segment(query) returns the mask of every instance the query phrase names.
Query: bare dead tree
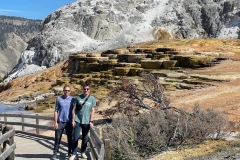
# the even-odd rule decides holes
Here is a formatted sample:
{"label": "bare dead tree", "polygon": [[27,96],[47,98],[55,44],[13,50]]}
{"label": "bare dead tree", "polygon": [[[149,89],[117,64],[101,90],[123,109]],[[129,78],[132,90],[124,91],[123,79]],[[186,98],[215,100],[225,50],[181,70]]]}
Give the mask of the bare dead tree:
{"label": "bare dead tree", "polygon": [[[187,114],[186,112],[179,109],[175,107],[170,106],[170,102],[168,98],[166,97],[164,93],[165,89],[164,87],[159,81],[158,77],[157,77],[153,74],[145,72],[141,72],[138,83],[134,83],[131,79],[124,77],[119,80],[119,84],[114,88],[111,91],[108,95],[110,102],[114,100],[118,101],[117,105],[113,107],[105,112],[105,115],[110,116],[118,112],[123,112],[130,115],[137,114],[138,114],[140,109],[145,109],[150,110],[154,108],[159,108],[162,110],[166,110],[164,111],[171,109],[175,111],[180,113]],[[123,104],[127,104],[128,105],[123,105]]]}
{"label": "bare dead tree", "polygon": [[161,104],[162,107],[166,109],[169,104],[168,101],[164,95],[164,91],[165,89],[163,85],[158,81],[157,77],[156,77],[152,74],[144,72],[142,72],[141,75],[143,85],[143,89],[142,92],[144,97],[152,100],[156,103]]}

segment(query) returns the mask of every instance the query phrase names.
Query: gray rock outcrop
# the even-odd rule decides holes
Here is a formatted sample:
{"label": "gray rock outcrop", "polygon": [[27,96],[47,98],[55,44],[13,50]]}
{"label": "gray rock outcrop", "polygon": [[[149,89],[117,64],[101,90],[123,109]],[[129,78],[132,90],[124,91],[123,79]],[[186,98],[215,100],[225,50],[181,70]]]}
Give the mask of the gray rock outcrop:
{"label": "gray rock outcrop", "polygon": [[[41,31],[29,43],[27,50],[31,50],[31,52],[27,51],[23,53],[20,63],[12,73],[16,73],[20,68],[30,64],[49,67],[54,65],[67,57],[73,53],[99,51],[122,47],[141,42],[166,38],[213,38],[217,37],[222,38],[240,38],[240,2],[235,0],[147,0],[117,0],[113,1],[109,0],[78,0],[59,9],[48,16],[41,24]],[[30,53],[33,56],[23,56]],[[30,59],[25,59],[22,57],[30,57]],[[18,76],[16,74],[11,77]]]}
{"label": "gray rock outcrop", "polygon": [[0,36],[0,77],[3,77],[9,72],[18,64],[18,60],[20,56],[21,53],[26,49],[28,45],[27,43],[33,36],[35,34],[39,31],[39,26],[41,21],[37,20],[31,20],[23,18],[17,17],[4,16],[0,16],[0,29],[1,27]]}

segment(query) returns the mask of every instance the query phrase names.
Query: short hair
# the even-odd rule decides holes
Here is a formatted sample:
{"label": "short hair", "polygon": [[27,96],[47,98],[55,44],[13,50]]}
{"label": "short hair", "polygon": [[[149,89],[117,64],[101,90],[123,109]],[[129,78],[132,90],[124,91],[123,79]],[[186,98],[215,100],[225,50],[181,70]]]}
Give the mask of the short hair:
{"label": "short hair", "polygon": [[70,88],[70,86],[71,85],[67,84],[63,87],[63,91],[66,87]]}
{"label": "short hair", "polygon": [[86,83],[82,85],[83,88],[87,86],[91,87],[89,83]]}

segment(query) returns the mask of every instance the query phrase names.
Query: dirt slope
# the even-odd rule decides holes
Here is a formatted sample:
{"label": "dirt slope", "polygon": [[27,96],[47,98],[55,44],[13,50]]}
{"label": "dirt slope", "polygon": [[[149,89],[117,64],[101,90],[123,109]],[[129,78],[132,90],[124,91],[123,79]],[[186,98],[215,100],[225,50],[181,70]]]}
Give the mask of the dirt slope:
{"label": "dirt slope", "polygon": [[[179,108],[184,108],[191,110],[197,102],[202,108],[215,108],[226,113],[232,123],[232,129],[240,131],[240,80],[240,40],[183,40],[181,41],[176,41],[166,42],[159,44],[153,43],[143,44],[147,48],[156,45],[160,47],[176,47],[181,50],[188,51],[203,51],[207,52],[224,51],[235,52],[235,55],[227,60],[222,61],[217,65],[210,67],[198,69],[188,69],[185,71],[189,74],[193,74],[223,81],[219,81],[213,80],[206,83],[210,84],[196,89],[188,89],[176,90],[171,92],[167,92],[167,94],[170,98],[172,105]],[[35,95],[45,93],[50,91],[52,87],[56,85],[57,80],[63,75],[63,68],[67,68],[67,63],[62,63],[45,71],[28,76],[16,79],[7,84],[2,84],[0,88],[2,89],[0,93],[0,101],[10,102],[18,99],[19,95]],[[161,159],[186,159],[186,157],[192,157],[193,154],[203,155],[213,151],[219,146],[228,145],[228,142],[224,141],[222,142],[207,142],[203,145],[201,150],[194,150],[191,152],[185,150],[178,154],[182,155],[182,158],[178,158],[173,154],[169,156],[172,158],[163,158],[162,154],[154,160]],[[102,110],[106,109],[106,103],[104,103],[97,109]],[[51,108],[45,111],[51,115],[52,115],[53,109]],[[97,89],[93,94],[102,94],[101,90]],[[102,116],[96,114],[95,118],[102,118]],[[49,102],[49,99],[44,101]]]}
{"label": "dirt slope", "polygon": [[224,112],[229,116],[229,121],[240,122],[240,76],[239,78],[240,72],[240,62],[235,60],[226,60],[217,65],[213,67],[204,68],[203,70],[193,70],[189,72],[199,74],[205,74],[205,75],[226,77],[229,80],[226,82],[209,82],[212,86],[207,87],[198,89],[190,90],[180,90],[173,92],[170,94],[172,105],[179,107],[185,107],[189,109],[193,107],[195,104],[199,104],[202,108],[215,108]]}

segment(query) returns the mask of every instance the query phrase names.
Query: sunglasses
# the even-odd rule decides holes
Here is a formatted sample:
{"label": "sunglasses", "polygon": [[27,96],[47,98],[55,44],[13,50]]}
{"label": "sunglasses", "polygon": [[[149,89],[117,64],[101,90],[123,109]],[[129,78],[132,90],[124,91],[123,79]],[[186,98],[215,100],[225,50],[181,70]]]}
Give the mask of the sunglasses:
{"label": "sunglasses", "polygon": [[82,89],[86,91],[91,89],[87,88],[84,88],[85,89]]}
{"label": "sunglasses", "polygon": [[69,90],[65,90],[63,91],[70,92],[70,90]]}

